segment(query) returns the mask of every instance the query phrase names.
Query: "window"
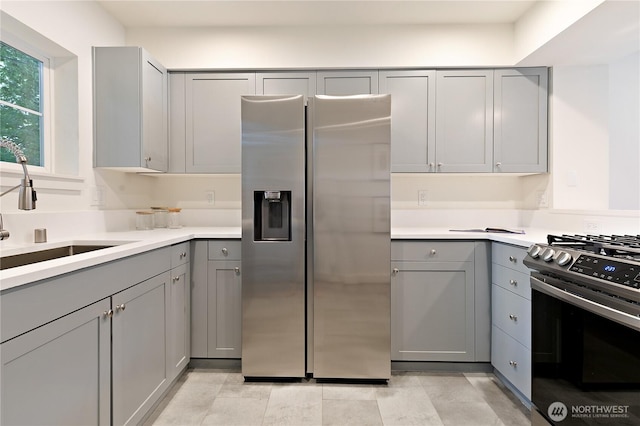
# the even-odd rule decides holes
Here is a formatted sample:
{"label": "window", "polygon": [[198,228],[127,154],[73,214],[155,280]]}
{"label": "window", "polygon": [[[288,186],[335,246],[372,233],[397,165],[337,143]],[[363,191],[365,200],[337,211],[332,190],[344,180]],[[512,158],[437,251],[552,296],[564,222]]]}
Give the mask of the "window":
{"label": "window", "polygon": [[[48,59],[33,56],[4,42],[0,42],[0,136],[10,139],[21,147],[30,165],[39,166],[45,166],[45,139],[44,102],[43,95],[45,86],[43,77],[48,67]],[[15,162],[15,156],[7,150],[0,150],[0,161]]]}

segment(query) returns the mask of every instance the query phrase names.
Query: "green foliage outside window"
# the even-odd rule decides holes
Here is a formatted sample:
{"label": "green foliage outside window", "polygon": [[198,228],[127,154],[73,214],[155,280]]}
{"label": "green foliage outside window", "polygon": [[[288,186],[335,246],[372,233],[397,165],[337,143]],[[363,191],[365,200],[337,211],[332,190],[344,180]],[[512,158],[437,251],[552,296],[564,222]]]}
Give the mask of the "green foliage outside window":
{"label": "green foliage outside window", "polygon": [[[41,101],[42,79],[42,62],[35,58],[0,41],[0,137],[9,139],[20,146],[28,160],[29,165],[43,166],[42,137],[42,110]],[[0,161],[15,162],[14,154],[3,148],[0,152]]]}

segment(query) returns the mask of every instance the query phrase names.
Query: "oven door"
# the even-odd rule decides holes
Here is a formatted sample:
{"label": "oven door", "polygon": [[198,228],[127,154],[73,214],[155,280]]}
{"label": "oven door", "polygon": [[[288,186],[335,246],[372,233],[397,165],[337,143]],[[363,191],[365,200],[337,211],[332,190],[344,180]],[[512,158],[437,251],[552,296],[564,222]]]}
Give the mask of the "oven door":
{"label": "oven door", "polygon": [[532,403],[542,416],[552,425],[640,425],[640,318],[614,309],[564,290],[565,286],[559,280],[533,272],[531,277],[532,297]]}

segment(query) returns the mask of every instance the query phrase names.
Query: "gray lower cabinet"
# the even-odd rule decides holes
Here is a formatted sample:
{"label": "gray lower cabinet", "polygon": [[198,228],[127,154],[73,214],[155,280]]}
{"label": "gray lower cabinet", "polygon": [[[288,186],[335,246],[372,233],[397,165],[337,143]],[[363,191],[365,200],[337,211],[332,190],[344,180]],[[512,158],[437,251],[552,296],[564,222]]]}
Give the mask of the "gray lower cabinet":
{"label": "gray lower cabinet", "polygon": [[162,248],[4,291],[0,300],[2,311],[2,343],[0,347],[0,423],[9,425],[30,424],[62,425],[77,424],[86,425],[139,424],[187,364],[189,353],[189,242],[170,247]]}
{"label": "gray lower cabinet", "polygon": [[242,317],[241,295],[240,240],[197,240],[192,243],[193,262],[192,275],[191,345],[191,357],[196,358],[241,358],[241,329]]}
{"label": "gray lower cabinet", "polygon": [[530,400],[531,396],[531,291],[529,283],[529,270],[522,262],[526,255],[524,248],[501,243],[492,243],[492,339],[491,362],[495,369],[525,398]]}
{"label": "gray lower cabinet", "polygon": [[137,424],[169,385],[166,357],[166,319],[169,308],[168,303],[170,274],[166,272],[117,294],[112,297],[113,314],[112,323],[112,391],[113,423],[118,425]]}
{"label": "gray lower cabinet", "polygon": [[466,241],[462,242],[427,241],[392,241],[391,311],[391,360],[396,361],[441,361],[464,362],[489,361],[490,308],[488,274],[488,247],[486,243]]}
{"label": "gray lower cabinet", "polygon": [[111,321],[106,314],[111,308],[110,299],[104,299],[0,345],[1,367],[1,425],[111,425],[110,393],[111,355]]}
{"label": "gray lower cabinet", "polygon": [[167,326],[167,357],[169,377],[173,380],[188,365],[190,358],[190,312],[191,308],[190,285],[191,278],[190,263],[190,243],[186,242],[172,246],[169,294],[169,306]]}

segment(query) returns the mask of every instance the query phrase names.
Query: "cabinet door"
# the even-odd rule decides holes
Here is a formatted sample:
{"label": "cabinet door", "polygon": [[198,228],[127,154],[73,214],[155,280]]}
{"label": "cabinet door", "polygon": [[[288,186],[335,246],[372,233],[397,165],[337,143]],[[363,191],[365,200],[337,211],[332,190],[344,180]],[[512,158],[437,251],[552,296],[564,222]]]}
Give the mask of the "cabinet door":
{"label": "cabinet door", "polygon": [[436,76],[436,172],[492,172],[493,126],[493,70],[465,70],[463,71],[437,71]]}
{"label": "cabinet door", "polygon": [[164,67],[141,48],[130,46],[123,47],[93,47],[94,137],[94,167],[124,168],[136,171],[166,171],[168,150],[167,125],[167,73]]}
{"label": "cabinet door", "polygon": [[169,150],[168,173],[185,173],[186,160],[186,73],[169,73],[169,122],[168,126],[169,138]]}
{"label": "cabinet door", "polygon": [[256,95],[296,95],[300,94],[305,96],[305,101],[310,97],[316,94],[316,72],[303,72],[299,73],[287,72],[274,72],[270,73],[258,73],[256,76]]}
{"label": "cabinet door", "polygon": [[112,296],[113,315],[112,322],[112,376],[113,390],[112,394],[113,424],[137,424],[161,395],[168,386],[166,360],[166,322],[168,306],[169,271],[159,275]]}
{"label": "cabinet door", "polygon": [[317,73],[317,94],[339,96],[366,94],[378,94],[378,71],[362,70],[364,71],[330,71]]}
{"label": "cabinet door", "polygon": [[241,358],[241,333],[242,311],[240,261],[208,261],[208,290],[207,294],[208,302],[208,358]]}
{"label": "cabinet door", "polygon": [[391,317],[392,330],[391,335],[392,361],[475,361],[474,275],[473,262],[393,262],[392,266]]}
{"label": "cabinet door", "polygon": [[107,425],[111,424],[110,403],[110,342],[111,322],[107,315],[110,305],[109,299],[105,299],[1,344],[0,350],[2,354],[1,377],[1,425]]}
{"label": "cabinet door", "polygon": [[255,73],[232,73],[228,74],[208,73],[206,74],[188,74],[186,78],[186,164],[185,168],[187,173],[241,173],[241,95],[255,95]]}
{"label": "cabinet door", "polygon": [[159,62],[154,59],[145,51],[141,49],[142,96],[143,138],[142,155],[147,167],[154,170],[166,171],[168,167],[167,109],[168,105],[167,89],[168,83],[167,71]]}
{"label": "cabinet door", "polygon": [[433,171],[435,162],[435,71],[379,71],[380,94],[391,94],[392,99],[391,108],[391,152],[392,172],[424,172]]}
{"label": "cabinet door", "polygon": [[522,68],[520,69],[500,69],[494,71],[494,172],[547,172],[547,87],[548,73],[546,68]]}
{"label": "cabinet door", "polygon": [[167,347],[168,351],[168,368],[170,380],[176,377],[189,363],[190,355],[190,273],[188,264],[184,264],[171,270],[170,286],[169,291],[169,313]]}

